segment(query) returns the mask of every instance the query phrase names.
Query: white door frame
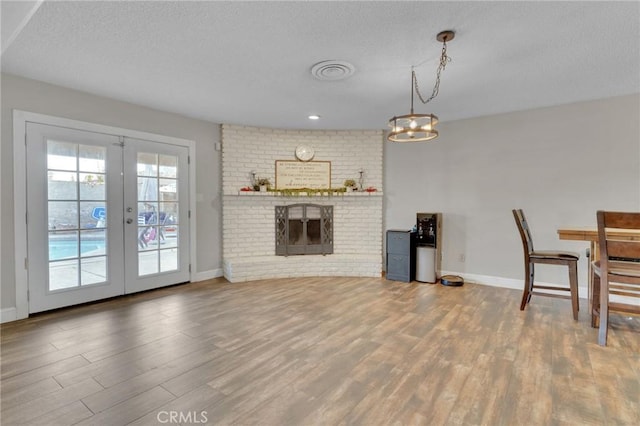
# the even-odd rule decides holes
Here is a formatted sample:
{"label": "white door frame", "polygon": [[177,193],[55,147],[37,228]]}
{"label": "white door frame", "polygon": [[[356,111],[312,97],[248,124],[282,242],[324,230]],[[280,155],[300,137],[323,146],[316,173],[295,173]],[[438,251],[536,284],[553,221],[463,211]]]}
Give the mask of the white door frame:
{"label": "white door frame", "polygon": [[[13,109],[13,171],[14,186],[13,190],[14,218],[15,279],[16,309],[16,319],[28,318],[29,308],[28,304],[27,241],[27,209],[26,186],[26,122],[31,122],[94,132],[148,140],[187,147],[189,151],[189,157],[195,159],[196,146],[194,141],[111,126],[104,125]],[[190,230],[190,270],[189,279],[193,281],[197,269],[196,260],[196,187],[195,183],[196,169],[194,160],[189,169],[189,206],[191,223]]]}

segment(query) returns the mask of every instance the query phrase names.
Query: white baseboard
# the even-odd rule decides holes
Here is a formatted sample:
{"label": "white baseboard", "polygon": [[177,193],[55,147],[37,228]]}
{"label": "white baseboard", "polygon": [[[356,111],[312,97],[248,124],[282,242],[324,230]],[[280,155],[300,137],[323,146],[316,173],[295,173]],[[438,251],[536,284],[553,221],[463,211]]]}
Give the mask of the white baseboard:
{"label": "white baseboard", "polygon": [[[450,271],[442,271],[442,275],[457,275],[463,277],[465,281],[467,281],[483,285],[513,289],[522,291],[524,286],[524,280],[515,279],[500,277],[482,275],[478,274],[462,273]],[[578,293],[580,298],[587,299],[588,297],[587,293],[588,291],[587,287],[578,286]],[[536,281],[536,284],[545,285],[557,285],[557,283],[548,283]]]}
{"label": "white baseboard", "polygon": [[223,276],[223,272],[222,268],[216,268],[218,269],[214,269],[195,273],[194,277],[193,282],[196,282],[203,281],[215,278],[221,277]]}
{"label": "white baseboard", "polygon": [[16,309],[15,307],[12,307],[8,308],[4,308],[0,309],[0,323],[10,322],[13,321],[17,320],[17,314]]}

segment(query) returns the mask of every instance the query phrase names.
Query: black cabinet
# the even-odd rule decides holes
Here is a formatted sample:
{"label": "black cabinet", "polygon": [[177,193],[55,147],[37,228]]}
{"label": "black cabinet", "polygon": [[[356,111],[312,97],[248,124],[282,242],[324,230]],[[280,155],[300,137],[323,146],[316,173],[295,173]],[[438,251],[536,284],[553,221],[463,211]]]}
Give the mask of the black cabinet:
{"label": "black cabinet", "polygon": [[416,243],[415,232],[403,230],[388,230],[386,236],[386,247],[387,251],[386,260],[386,278],[390,280],[408,282],[415,280],[415,258],[416,254],[415,245]]}

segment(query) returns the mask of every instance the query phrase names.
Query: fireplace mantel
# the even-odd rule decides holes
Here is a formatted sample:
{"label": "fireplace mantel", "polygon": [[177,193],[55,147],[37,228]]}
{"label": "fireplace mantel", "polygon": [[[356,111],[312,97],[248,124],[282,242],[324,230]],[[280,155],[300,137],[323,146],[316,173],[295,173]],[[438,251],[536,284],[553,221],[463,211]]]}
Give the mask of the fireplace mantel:
{"label": "fireplace mantel", "polygon": [[381,191],[368,192],[364,191],[356,191],[347,193],[335,194],[331,194],[331,195],[315,193],[309,194],[305,192],[301,192],[294,195],[285,194],[272,191],[263,192],[257,191],[238,191],[234,193],[225,193],[224,196],[253,197],[268,197],[280,199],[289,199],[293,200],[300,199],[313,199],[317,198],[334,199],[339,199],[342,197],[381,197],[385,194]]}

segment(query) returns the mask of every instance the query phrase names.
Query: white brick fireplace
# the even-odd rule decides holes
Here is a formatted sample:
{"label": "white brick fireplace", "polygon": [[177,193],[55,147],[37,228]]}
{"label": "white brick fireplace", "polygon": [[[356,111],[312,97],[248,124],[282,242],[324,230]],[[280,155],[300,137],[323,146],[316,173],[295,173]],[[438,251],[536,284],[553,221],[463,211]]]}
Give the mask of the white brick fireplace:
{"label": "white brick fireplace", "polygon": [[[224,124],[222,129],[223,195],[223,261],[224,275],[231,283],[270,278],[313,276],[365,276],[380,277],[382,269],[382,165],[383,131],[335,131],[271,129]],[[275,160],[295,160],[294,153],[298,145],[311,146],[315,151],[314,161],[331,161],[331,188],[341,188],[345,179],[359,180],[359,170],[363,170],[363,186],[377,188],[376,192],[359,191],[342,195],[284,196],[272,193],[249,192],[239,191],[243,187],[250,186],[253,170],[258,178],[268,178],[275,184]],[[275,206],[308,203],[334,206],[334,253],[327,255],[309,255],[275,256]]]}

